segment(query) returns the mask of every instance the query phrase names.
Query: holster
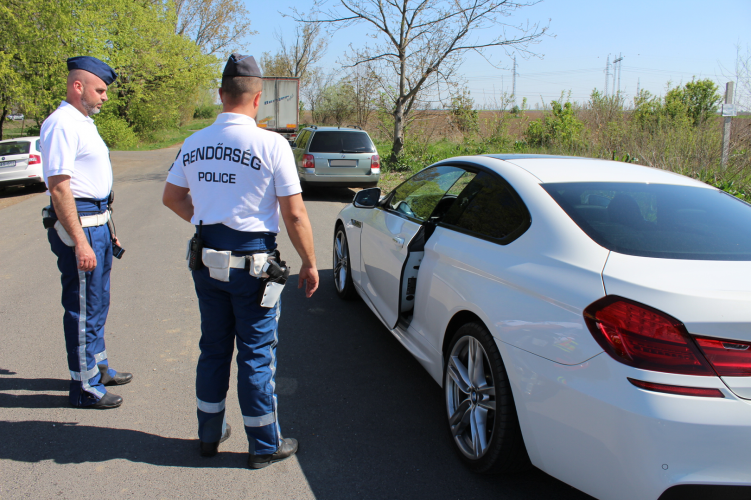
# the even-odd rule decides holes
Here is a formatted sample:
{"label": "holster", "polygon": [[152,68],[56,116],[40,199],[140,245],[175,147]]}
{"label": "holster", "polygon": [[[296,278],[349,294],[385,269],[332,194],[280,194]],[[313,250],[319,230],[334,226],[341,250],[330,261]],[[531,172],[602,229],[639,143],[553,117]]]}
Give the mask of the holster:
{"label": "holster", "polygon": [[289,276],[289,269],[284,261],[279,260],[280,257],[278,251],[276,251],[276,260],[269,259],[269,264],[266,270],[268,277],[262,281],[258,296],[258,303],[261,307],[268,308],[274,307],[278,301]]}
{"label": "holster", "polygon": [[42,209],[42,220],[44,229],[49,229],[54,227],[57,218],[52,216],[51,211],[51,204]]}

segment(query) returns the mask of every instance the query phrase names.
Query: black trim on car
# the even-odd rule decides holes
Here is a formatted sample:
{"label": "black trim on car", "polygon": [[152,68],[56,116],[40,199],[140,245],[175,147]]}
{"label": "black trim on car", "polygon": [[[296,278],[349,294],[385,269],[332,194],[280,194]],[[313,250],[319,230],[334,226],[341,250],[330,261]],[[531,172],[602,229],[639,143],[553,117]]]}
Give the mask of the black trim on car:
{"label": "black trim on car", "polygon": [[740,485],[712,485],[690,484],[684,484],[671,487],[661,494],[658,500],[701,500],[712,499],[735,500],[748,500],[751,496],[751,487]]}

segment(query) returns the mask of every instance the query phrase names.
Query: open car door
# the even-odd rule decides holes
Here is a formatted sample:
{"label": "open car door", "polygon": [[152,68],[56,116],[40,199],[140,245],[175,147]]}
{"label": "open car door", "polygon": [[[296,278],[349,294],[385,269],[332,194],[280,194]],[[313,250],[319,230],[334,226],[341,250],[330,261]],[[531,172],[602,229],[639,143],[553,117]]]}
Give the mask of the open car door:
{"label": "open car door", "polygon": [[[362,288],[384,322],[391,329],[397,325],[407,291],[404,280],[405,268],[408,263],[415,277],[421,255],[409,257],[415,247],[412,243],[424,236],[424,226],[442,200],[454,201],[443,197],[467,171],[457,166],[437,166],[423,170],[397,187],[376,209],[368,211],[361,234]],[[419,253],[424,249],[419,244]]]}

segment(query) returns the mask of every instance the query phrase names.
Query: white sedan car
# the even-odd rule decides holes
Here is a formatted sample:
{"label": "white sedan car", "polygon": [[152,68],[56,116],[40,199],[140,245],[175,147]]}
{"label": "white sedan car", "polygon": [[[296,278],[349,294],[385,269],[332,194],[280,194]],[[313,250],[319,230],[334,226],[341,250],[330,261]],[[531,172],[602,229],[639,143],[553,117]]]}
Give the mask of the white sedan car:
{"label": "white sedan car", "polygon": [[39,137],[23,137],[21,138],[0,141],[0,186],[17,185],[28,185],[44,183],[43,176],[40,144]]}
{"label": "white sedan car", "polygon": [[589,494],[602,499],[665,499],[701,495],[705,498],[751,498],[751,206],[706,184],[665,171],[625,163],[579,158],[526,155],[492,155],[452,158],[426,168],[383,197],[377,188],[360,191],[338,216],[334,233],[334,276],[340,298],[361,297],[381,321],[444,389],[447,428],[459,457],[475,472],[516,472],[532,465]]}

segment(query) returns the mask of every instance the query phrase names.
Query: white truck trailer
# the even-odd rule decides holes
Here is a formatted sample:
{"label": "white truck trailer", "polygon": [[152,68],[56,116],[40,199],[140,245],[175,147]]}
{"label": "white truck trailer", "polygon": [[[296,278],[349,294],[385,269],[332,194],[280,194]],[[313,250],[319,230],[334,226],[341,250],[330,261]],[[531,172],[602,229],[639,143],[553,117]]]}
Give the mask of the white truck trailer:
{"label": "white truck trailer", "polygon": [[299,107],[299,78],[287,77],[264,77],[260,108],[257,117],[257,126],[282,134],[289,141],[294,141],[297,135]]}

